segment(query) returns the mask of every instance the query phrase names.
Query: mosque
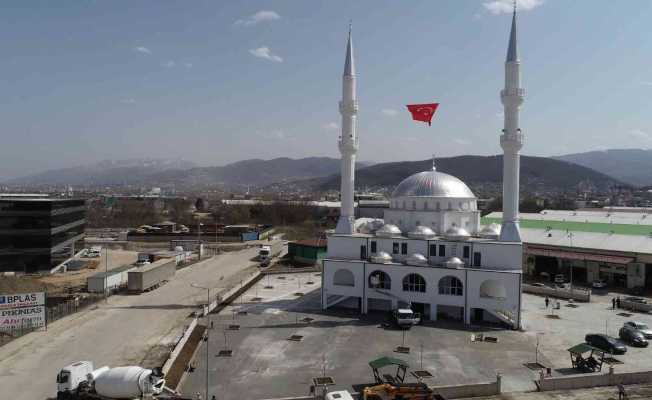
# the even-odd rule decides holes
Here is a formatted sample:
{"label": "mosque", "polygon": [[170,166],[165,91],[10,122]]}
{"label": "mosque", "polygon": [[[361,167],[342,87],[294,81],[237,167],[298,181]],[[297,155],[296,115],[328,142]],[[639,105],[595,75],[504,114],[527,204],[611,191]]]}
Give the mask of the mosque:
{"label": "mosque", "polygon": [[523,135],[519,127],[519,109],[525,96],[520,84],[520,62],[517,50],[516,9],[513,15],[505,68],[505,86],[500,94],[504,109],[504,128],[499,138],[503,153],[503,205],[502,224],[482,227],[476,197],[466,184],[459,179],[434,168],[409,176],[395,188],[383,220],[355,219],[353,202],[355,158],[359,147],[356,125],[358,106],[352,37],[349,31],[343,78],[343,96],[339,106],[342,119],[342,133],[338,143],[341,154],[341,215],[334,233],[328,236],[328,253],[323,261],[322,304],[323,310],[336,306],[358,309],[363,314],[376,310],[392,310],[409,306],[425,320],[455,320],[468,324],[483,322],[499,323],[514,329],[521,328],[522,244],[518,221],[519,187],[519,153],[523,143]]}

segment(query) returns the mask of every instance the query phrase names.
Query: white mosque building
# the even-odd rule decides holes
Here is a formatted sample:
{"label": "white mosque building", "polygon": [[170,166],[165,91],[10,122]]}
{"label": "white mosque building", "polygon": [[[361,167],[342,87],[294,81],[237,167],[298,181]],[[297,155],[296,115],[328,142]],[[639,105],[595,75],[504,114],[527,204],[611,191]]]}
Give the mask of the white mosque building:
{"label": "white mosque building", "polygon": [[365,314],[373,310],[390,310],[408,306],[429,320],[457,320],[468,324],[485,321],[505,324],[515,329],[521,326],[522,245],[518,222],[519,172],[519,153],[524,138],[519,127],[519,111],[525,92],[520,86],[520,63],[517,51],[516,10],[513,16],[505,69],[505,87],[501,92],[505,118],[500,144],[504,151],[503,166],[503,224],[481,227],[476,197],[464,182],[435,168],[409,176],[400,183],[391,195],[390,208],[385,211],[383,220],[355,220],[353,210],[354,176],[355,159],[359,144],[356,129],[356,114],[358,109],[352,37],[349,31],[343,80],[343,98],[339,105],[342,118],[342,134],[338,141],[342,156],[341,213],[335,232],[328,237],[328,252],[323,262],[322,309],[336,306],[354,308]]}

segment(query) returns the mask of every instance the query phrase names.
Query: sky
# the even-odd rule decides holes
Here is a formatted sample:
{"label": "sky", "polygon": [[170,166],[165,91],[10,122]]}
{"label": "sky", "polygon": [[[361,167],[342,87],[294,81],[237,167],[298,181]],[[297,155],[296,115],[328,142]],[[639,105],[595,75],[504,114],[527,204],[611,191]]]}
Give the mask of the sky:
{"label": "sky", "polygon": [[[502,106],[499,99],[511,17],[511,1],[489,0],[385,1],[377,0],[164,1],[160,0],[70,1],[7,0],[0,3],[0,159],[0,178],[16,177],[48,169],[87,164],[107,159],[152,158],[186,159],[201,165],[218,165],[249,158],[338,156],[337,143],[341,121],[338,109],[348,27],[352,19],[358,81],[360,160],[374,162],[424,159],[465,154],[500,154],[499,136],[502,125]],[[652,148],[652,29],[652,3],[648,0],[519,0],[519,51],[526,98],[521,111],[521,128],[526,137],[523,154],[545,156],[612,148]],[[441,104],[431,127],[411,120],[405,104],[437,101]]]}

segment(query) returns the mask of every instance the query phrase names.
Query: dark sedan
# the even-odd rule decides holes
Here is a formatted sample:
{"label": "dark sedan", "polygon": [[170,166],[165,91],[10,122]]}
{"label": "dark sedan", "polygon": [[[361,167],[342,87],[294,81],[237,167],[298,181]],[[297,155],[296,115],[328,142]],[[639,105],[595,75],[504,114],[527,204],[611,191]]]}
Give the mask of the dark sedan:
{"label": "dark sedan", "polygon": [[606,352],[613,354],[623,354],[627,352],[627,348],[623,342],[615,338],[602,334],[586,334],[585,339],[586,343],[592,346],[600,349]]}

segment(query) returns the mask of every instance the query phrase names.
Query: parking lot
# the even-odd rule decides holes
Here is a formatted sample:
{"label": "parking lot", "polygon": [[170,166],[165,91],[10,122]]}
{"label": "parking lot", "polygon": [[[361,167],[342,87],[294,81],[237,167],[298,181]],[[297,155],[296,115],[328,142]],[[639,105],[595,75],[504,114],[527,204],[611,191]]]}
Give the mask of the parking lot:
{"label": "parking lot", "polygon": [[[560,309],[553,312],[559,317],[550,318],[542,297],[524,294],[523,299],[525,331],[496,330],[481,327],[470,329],[460,325],[449,325],[439,322],[415,327],[405,332],[384,326],[388,316],[384,313],[361,316],[354,312],[341,309],[324,312],[320,310],[320,277],[315,274],[280,274],[266,277],[219,314],[210,316],[214,326],[209,335],[209,399],[213,394],[223,399],[237,399],[243,393],[254,399],[294,396],[307,393],[314,377],[324,374],[335,378],[335,388],[352,390],[352,385],[371,383],[373,379],[368,362],[384,355],[397,356],[408,362],[413,370],[427,370],[435,376],[426,380],[432,386],[493,381],[498,371],[503,375],[503,392],[535,390],[534,380],[538,373],[526,367],[526,363],[538,362],[552,369],[553,376],[576,373],[571,367],[569,354],[566,349],[583,341],[584,335],[589,332],[617,334],[624,321],[633,319],[652,324],[652,316],[637,314],[631,316],[617,315],[622,311],[613,311],[606,300],[570,307],[562,300]],[[179,388],[185,394],[204,393],[206,349],[202,343],[194,362],[195,371],[187,376]],[[619,371],[645,370],[650,368],[651,348],[629,348],[627,354],[615,357],[624,363],[614,366]],[[469,341],[471,334],[479,332],[498,338],[498,343]],[[404,345],[410,348],[409,354],[394,353],[395,347]],[[221,350],[232,350],[231,356],[220,356]],[[540,343],[538,360],[536,354],[537,337]]]}

